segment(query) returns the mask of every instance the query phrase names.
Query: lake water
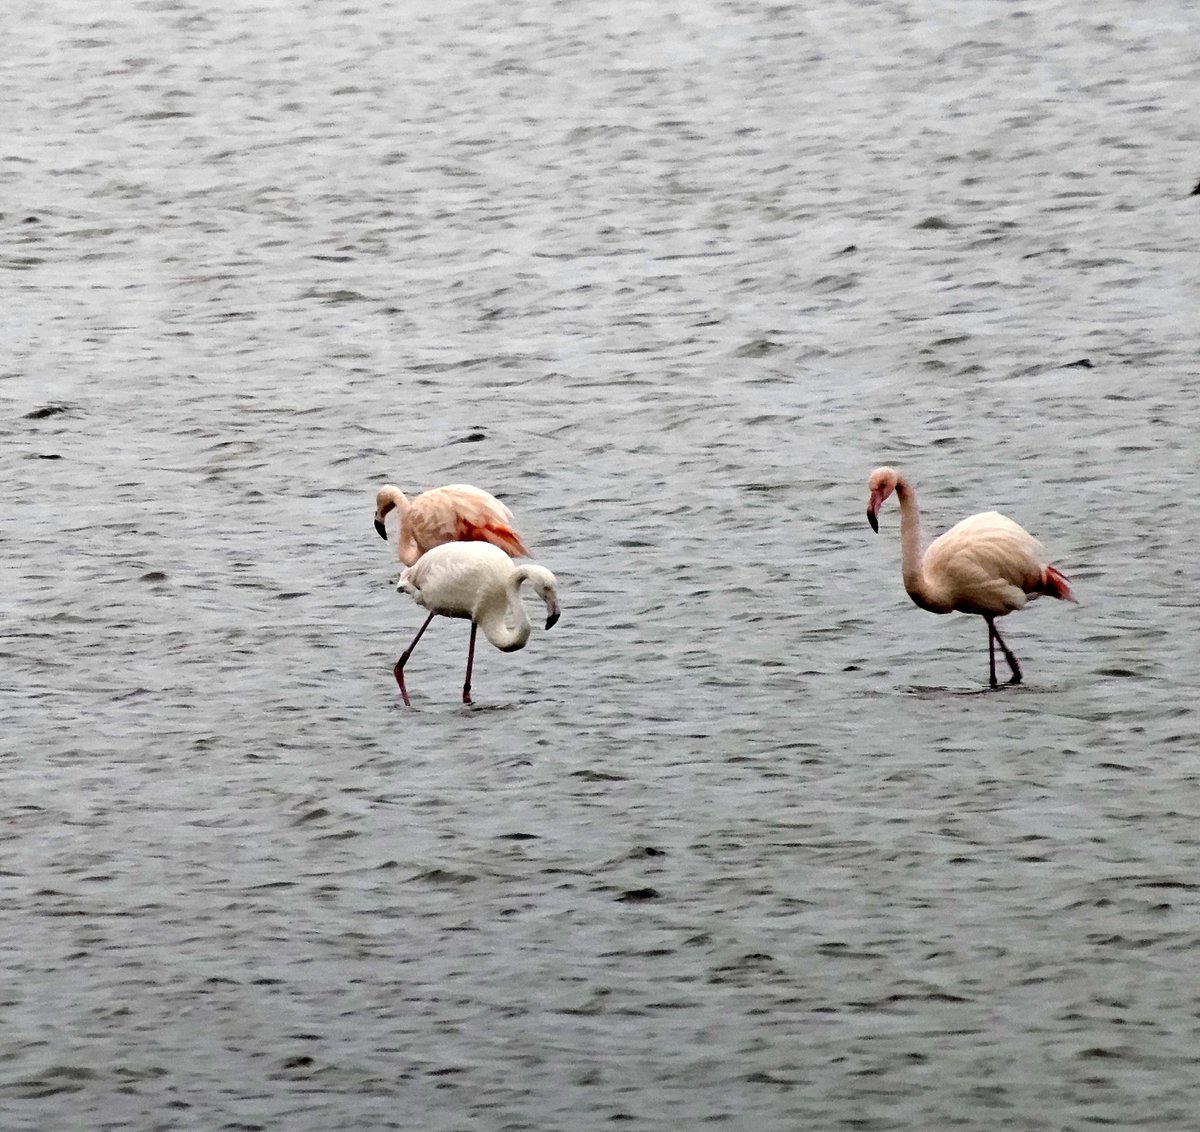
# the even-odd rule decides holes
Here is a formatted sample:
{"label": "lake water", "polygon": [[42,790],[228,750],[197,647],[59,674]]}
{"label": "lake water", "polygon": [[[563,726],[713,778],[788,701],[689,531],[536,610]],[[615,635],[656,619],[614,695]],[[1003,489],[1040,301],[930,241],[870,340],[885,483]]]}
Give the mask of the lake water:
{"label": "lake water", "polygon": [[[1200,1099],[1200,715],[1198,301],[1196,110],[1200,9],[1185,0],[1039,4],[719,0],[541,3],[17,0],[0,10],[0,224],[5,350],[0,368],[1,950],[0,1124],[6,1129],[302,1130],[969,1129],[1194,1128]],[[375,488],[390,481],[411,492],[454,480],[480,484],[508,502],[536,559],[559,575],[563,620],[509,656],[480,643],[471,710],[459,703],[467,626],[436,621],[407,668],[415,710],[403,710],[390,669],[423,615],[393,588],[399,565],[371,528]],[[1081,605],[1044,601],[1003,623],[1027,682],[990,693],[983,622],[922,613],[902,591],[895,503],[868,529],[865,477],[880,462],[902,467],[916,483],[930,533],[993,506],[1030,528],[1073,582]]]}

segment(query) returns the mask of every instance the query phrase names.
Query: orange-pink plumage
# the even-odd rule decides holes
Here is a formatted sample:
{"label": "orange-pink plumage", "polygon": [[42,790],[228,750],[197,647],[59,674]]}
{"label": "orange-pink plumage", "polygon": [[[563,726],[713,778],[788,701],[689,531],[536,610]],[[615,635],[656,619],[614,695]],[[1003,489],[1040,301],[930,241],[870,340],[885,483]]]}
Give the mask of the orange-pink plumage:
{"label": "orange-pink plumage", "polygon": [[429,549],[448,542],[487,542],[498,547],[511,557],[528,556],[529,552],[512,526],[512,512],[487,491],[465,484],[453,484],[426,491],[409,500],[400,489],[392,485],[381,486],[376,498],[375,526],[381,537],[388,538],[384,519],[393,510],[399,511],[400,521],[397,539],[398,557],[404,565],[411,566]]}

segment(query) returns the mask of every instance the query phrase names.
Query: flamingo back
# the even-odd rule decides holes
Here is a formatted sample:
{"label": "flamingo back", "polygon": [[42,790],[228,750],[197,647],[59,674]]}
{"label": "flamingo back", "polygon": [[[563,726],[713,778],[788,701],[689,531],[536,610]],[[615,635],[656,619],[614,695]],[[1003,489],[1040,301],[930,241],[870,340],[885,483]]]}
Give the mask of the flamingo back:
{"label": "flamingo back", "polygon": [[1023,608],[1030,596],[1044,591],[1045,553],[1039,542],[1018,524],[998,512],[992,511],[973,515],[961,521],[930,544],[921,561],[925,575],[954,609],[964,612],[998,616]]}
{"label": "flamingo back", "polygon": [[499,548],[483,543],[448,542],[433,548],[421,556],[416,563],[402,572],[397,588],[409,594],[422,606],[443,615],[453,617],[473,617],[482,596],[502,588],[505,580],[515,570],[511,560]]}
{"label": "flamingo back", "polygon": [[470,485],[454,484],[424,492],[413,500],[405,519],[407,542],[421,554],[434,547],[449,542],[485,542],[496,546],[511,557],[528,556],[529,552],[512,526],[512,512],[491,494]]}

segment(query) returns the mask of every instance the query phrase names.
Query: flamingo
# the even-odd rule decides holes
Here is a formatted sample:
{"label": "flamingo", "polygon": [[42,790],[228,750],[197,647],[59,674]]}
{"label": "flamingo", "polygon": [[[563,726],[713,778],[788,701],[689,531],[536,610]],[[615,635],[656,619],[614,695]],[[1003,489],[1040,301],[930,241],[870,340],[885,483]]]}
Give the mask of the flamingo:
{"label": "flamingo", "polygon": [[430,612],[414,639],[395,664],[394,673],[405,705],[411,707],[404,679],[403,668],[432,619],[438,615],[472,620],[463,696],[463,704],[470,704],[471,678],[477,628],[482,627],[486,638],[501,651],[510,652],[524,648],[532,628],[519,594],[521,584],[527,580],[545,604],[547,612],[545,627],[549,631],[560,617],[556,577],[544,567],[530,563],[515,565],[502,549],[484,542],[450,542],[431,548],[401,574],[396,590],[406,592]]}
{"label": "flamingo", "polygon": [[441,544],[454,541],[478,541],[494,544],[511,557],[528,556],[529,552],[511,525],[512,512],[491,494],[471,485],[454,484],[428,490],[409,500],[399,488],[389,484],[380,488],[376,496],[375,529],[386,542],[388,536],[384,519],[394,509],[399,510],[398,555],[402,565],[411,566],[428,550]]}
{"label": "flamingo", "polygon": [[867,518],[873,530],[878,532],[878,510],[894,491],[899,501],[903,583],[914,604],[933,613],[963,612],[982,616],[988,624],[991,687],[997,686],[995,648],[998,643],[1011,670],[1010,684],[1021,684],[1022,674],[1018,659],[1007,646],[996,627],[994,619],[1022,608],[1039,594],[1075,602],[1068,579],[1055,567],[1044,562],[1045,552],[1037,540],[1011,519],[995,511],[981,512],[962,520],[921,551],[920,520],[915,491],[906,477],[889,467],[879,467],[870,474]]}

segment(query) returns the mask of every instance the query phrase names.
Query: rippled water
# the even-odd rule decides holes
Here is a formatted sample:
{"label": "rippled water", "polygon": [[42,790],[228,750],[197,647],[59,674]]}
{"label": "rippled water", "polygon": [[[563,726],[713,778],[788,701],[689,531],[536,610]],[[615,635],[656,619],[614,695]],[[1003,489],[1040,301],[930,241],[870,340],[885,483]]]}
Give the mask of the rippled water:
{"label": "rippled water", "polygon": [[[0,369],[2,870],[0,1113],[4,1129],[731,1128],[1194,1128],[1197,1102],[1200,763],[1197,465],[1195,102],[1200,16],[1192,3],[863,3],[323,3],[19,1],[2,8],[0,199],[6,352]],[[467,634],[463,622],[434,624],[408,668],[416,711],[401,708],[390,669],[421,617],[391,586],[399,568],[371,528],[374,489],[384,480],[411,490],[468,480],[501,494],[562,588],[563,621],[511,656],[481,648],[472,711],[458,703]],[[1083,604],[1041,603],[1004,623],[1028,682],[988,693],[984,624],[923,614],[902,592],[895,507],[875,537],[864,522],[866,473],[886,460],[915,479],[931,533],[975,510],[1001,508],[1041,537]]]}

